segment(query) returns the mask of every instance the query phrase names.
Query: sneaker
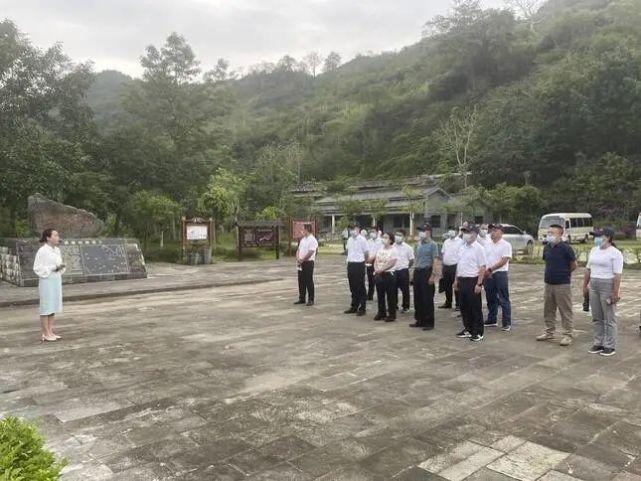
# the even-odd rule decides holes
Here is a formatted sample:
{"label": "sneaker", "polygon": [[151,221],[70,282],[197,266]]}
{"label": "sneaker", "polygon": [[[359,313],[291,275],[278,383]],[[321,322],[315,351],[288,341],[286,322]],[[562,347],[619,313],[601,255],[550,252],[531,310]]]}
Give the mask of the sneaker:
{"label": "sneaker", "polygon": [[427,325],[422,328],[423,331],[429,331],[434,330],[434,326],[432,325]]}
{"label": "sneaker", "polygon": [[484,324],[484,326],[489,327],[498,327],[498,322],[496,321],[486,321]]}
{"label": "sneaker", "polygon": [[545,333],[542,334],[536,337],[536,340],[539,341],[544,341],[553,340],[554,338],[554,334],[545,332]]}
{"label": "sneaker", "polygon": [[456,306],[455,309],[455,311],[460,311],[460,307],[458,306]]}
{"label": "sneaker", "polygon": [[423,325],[418,323],[419,322],[414,322],[416,323],[411,323],[410,322],[409,327],[415,328],[419,328],[424,326]]}
{"label": "sneaker", "polygon": [[605,356],[607,357],[612,356],[616,353],[615,349],[609,348],[603,348],[603,349],[600,353],[601,356]]}
{"label": "sneaker", "polygon": [[305,301],[303,300],[299,300],[293,303],[295,305],[300,305],[305,304]]}
{"label": "sneaker", "polygon": [[357,309],[353,308],[350,308],[346,310],[345,309],[344,314],[353,314],[357,312]]}
{"label": "sneaker", "polygon": [[308,301],[306,305],[306,306],[310,307],[308,306],[314,306],[314,301]]}
{"label": "sneaker", "polygon": [[568,346],[572,344],[572,337],[568,336],[563,336],[559,344],[561,345],[559,346]]}
{"label": "sneaker", "polygon": [[470,338],[472,337],[470,333],[466,330],[463,330],[456,334],[456,337],[461,338]]}
{"label": "sneaker", "polygon": [[385,320],[386,316],[385,314],[380,314],[380,313],[376,315],[373,320],[376,321],[378,321]]}
{"label": "sneaker", "polygon": [[396,317],[387,316],[389,317],[385,318],[385,322],[394,322],[396,321]]}
{"label": "sneaker", "polygon": [[452,306],[447,304],[443,304],[443,305],[438,306],[438,309],[451,309],[452,307]]}
{"label": "sneaker", "polygon": [[470,341],[475,342],[479,342],[483,340],[484,338],[484,336],[477,334],[470,336]]}
{"label": "sneaker", "polygon": [[604,350],[603,346],[599,346],[595,345],[588,350],[588,353],[595,354],[599,354]]}
{"label": "sneaker", "polygon": [[400,312],[405,313],[409,312],[409,308],[402,308],[402,311]]}
{"label": "sneaker", "polygon": [[364,310],[359,310],[356,312],[356,316],[360,316],[358,317],[364,316],[366,315],[366,311]]}
{"label": "sneaker", "polygon": [[510,332],[512,327],[511,325],[509,325],[501,327],[501,330],[505,332]]}

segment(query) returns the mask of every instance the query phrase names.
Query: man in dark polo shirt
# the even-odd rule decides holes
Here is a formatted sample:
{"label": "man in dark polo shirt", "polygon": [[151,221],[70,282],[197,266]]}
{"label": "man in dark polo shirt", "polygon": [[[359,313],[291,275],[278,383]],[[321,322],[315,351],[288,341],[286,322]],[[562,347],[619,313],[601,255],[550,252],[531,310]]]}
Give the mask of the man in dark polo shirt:
{"label": "man in dark polo shirt", "polygon": [[571,280],[572,273],[577,267],[576,257],[572,248],[562,241],[563,227],[559,225],[551,225],[548,231],[547,242],[544,248],[543,257],[545,261],[545,279],[544,310],[545,332],[537,337],[537,341],[546,341],[554,339],[556,327],[556,310],[560,313],[563,332],[560,342],[560,346],[568,346],[572,344],[573,330],[573,322]]}

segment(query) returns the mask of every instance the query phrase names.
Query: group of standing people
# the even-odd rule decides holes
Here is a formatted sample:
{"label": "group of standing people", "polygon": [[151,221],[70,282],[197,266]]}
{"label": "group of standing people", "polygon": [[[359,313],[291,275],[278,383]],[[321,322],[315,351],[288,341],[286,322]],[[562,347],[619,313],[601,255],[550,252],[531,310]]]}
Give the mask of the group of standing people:
{"label": "group of standing people", "polygon": [[[432,237],[432,228],[426,224],[417,229],[417,245],[413,248],[407,244],[405,230],[383,233],[374,229],[367,235],[356,222],[350,226],[345,244],[351,303],[345,314],[366,315],[367,300],[372,301],[376,292],[378,308],[374,321],[396,322],[400,291],[402,313],[410,310],[410,269],[414,267],[412,279],[415,321],[409,326],[431,331],[434,327],[434,299],[436,287],[445,294],[445,302],[438,308],[459,310],[464,328],[455,335],[476,342],[483,340],[486,328],[499,327],[505,332],[512,331],[512,309],[509,290],[509,263],[513,256],[512,245],[503,238],[505,228],[500,224],[483,224],[479,226],[464,223],[460,229],[449,228],[441,249]],[[615,354],[617,337],[616,306],[620,299],[620,286],[624,255],[616,248],[612,228],[593,232],[595,244],[589,255],[583,282],[584,295],[588,298],[592,312],[594,345],[588,352],[608,356]],[[570,346],[573,340],[571,277],[577,266],[574,250],[562,240],[563,226],[553,225],[549,229],[543,253],[545,264],[544,317],[545,331],[537,337],[538,341],[556,340],[556,311],[560,312],[562,331],[559,345]],[[297,257],[306,256],[308,241],[303,238]],[[483,315],[482,294],[484,289],[488,316]],[[301,278],[307,278],[299,272],[299,287]],[[299,301],[304,303],[304,293]],[[314,238],[313,245],[318,246]]]}
{"label": "group of standing people", "polygon": [[[459,310],[464,325],[456,336],[478,342],[483,339],[485,327],[498,327],[499,306],[501,310],[501,329],[508,333],[512,328],[512,311],[509,290],[509,263],[512,258],[512,245],[503,238],[504,227],[499,224],[478,226],[466,224],[458,231],[450,227],[441,250],[432,237],[432,228],[427,224],[417,228],[418,241],[414,249],[407,243],[405,230],[383,233],[372,229],[367,239],[356,222],[350,228],[346,243],[348,280],[351,294],[351,303],[345,314],[366,315],[366,306],[376,291],[378,308],[374,321],[393,322],[397,320],[399,290],[402,296],[402,313],[410,310],[410,270],[413,266],[414,321],[409,326],[431,331],[434,327],[435,315],[434,303],[435,285],[445,294],[445,303],[438,308]],[[619,301],[624,258],[614,241],[614,231],[608,228],[592,232],[595,244],[589,254],[582,285],[584,296],[588,298],[593,320],[593,346],[589,349],[590,353],[610,356],[616,353],[617,333],[616,306]],[[573,249],[562,240],[563,226],[553,225],[549,228],[543,253],[545,264],[544,317],[545,331],[537,337],[538,342],[556,340],[556,312],[560,312],[562,333],[559,344],[564,347],[572,344],[574,335],[571,278],[578,265]],[[54,316],[62,311],[62,276],[66,269],[59,247],[60,237],[56,229],[46,229],[41,236],[42,247],[37,252],[33,268],[39,278],[41,341],[53,342],[62,338],[53,332]],[[299,299],[295,304],[315,305],[314,267],[318,246],[310,225],[305,225],[303,237],[299,243],[296,255],[298,273]],[[482,290],[486,294],[487,318],[483,317]]]}

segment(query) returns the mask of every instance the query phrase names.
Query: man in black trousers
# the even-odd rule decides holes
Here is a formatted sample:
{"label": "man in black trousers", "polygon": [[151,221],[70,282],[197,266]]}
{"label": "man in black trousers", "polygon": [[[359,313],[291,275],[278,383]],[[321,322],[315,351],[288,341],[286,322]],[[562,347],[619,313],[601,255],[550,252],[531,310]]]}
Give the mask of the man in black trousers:
{"label": "man in black trousers", "polygon": [[484,248],[476,241],[479,230],[477,226],[463,227],[463,244],[460,250],[456,273],[457,277],[453,289],[458,290],[460,297],[460,307],[463,320],[464,328],[461,332],[457,333],[458,338],[468,338],[472,341],[479,342],[483,339],[484,331],[484,322],[482,310],[482,300],[481,295],[485,274],[487,262]]}
{"label": "man in black trousers", "polygon": [[458,292],[453,292],[453,288],[456,278],[456,272],[459,252],[462,245],[462,240],[457,236],[457,232],[454,227],[450,227],[449,229],[441,251],[443,264],[443,286],[446,298],[445,303],[438,307],[441,309],[451,309],[453,306],[453,297],[455,301],[455,307],[459,309],[459,296]]}
{"label": "man in black trousers", "polygon": [[432,229],[429,223],[417,228],[418,232],[419,241],[416,246],[415,259],[415,265],[413,281],[415,314],[414,312],[415,323],[410,324],[410,327],[421,327],[425,330],[432,330],[434,327],[434,305],[435,283],[441,275],[441,266],[440,255],[438,246],[431,237]]}
{"label": "man in black trousers", "polygon": [[313,277],[315,257],[318,247],[318,243],[313,234],[311,224],[305,224],[304,229],[304,237],[300,240],[296,254],[298,273],[299,300],[293,304],[305,304],[308,306],[313,306],[315,301],[315,289]]}
{"label": "man in black trousers", "polygon": [[350,308],[345,311],[345,315],[355,313],[359,316],[364,316],[366,312],[367,291],[365,285],[365,277],[366,273],[365,262],[369,257],[367,240],[361,234],[360,224],[356,223],[351,225],[350,237],[347,242],[347,272],[351,296],[351,303]]}

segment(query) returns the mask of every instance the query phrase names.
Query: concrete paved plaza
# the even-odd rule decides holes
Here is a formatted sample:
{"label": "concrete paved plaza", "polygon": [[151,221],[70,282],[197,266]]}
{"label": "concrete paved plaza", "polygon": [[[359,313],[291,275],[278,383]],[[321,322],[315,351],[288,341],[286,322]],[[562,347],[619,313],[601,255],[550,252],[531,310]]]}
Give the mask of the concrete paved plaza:
{"label": "concrete paved plaza", "polygon": [[365,319],[341,314],[349,303],[342,257],[320,255],[317,264],[317,306],[310,308],[291,305],[297,297],[295,271],[291,260],[209,267],[213,279],[217,270],[238,269],[242,275],[283,279],[254,285],[225,286],[68,303],[58,326],[62,342],[40,344],[35,307],[0,308],[0,412],[39,420],[51,448],[70,459],[63,481],[117,480],[130,481],[164,480],[337,480],[598,481],[641,481],[641,340],[638,334],[640,271],[626,271],[620,313],[620,345],[616,356],[609,358],[587,354],[591,339],[589,318],[581,310],[579,275],[575,276],[575,344],[568,348],[533,341],[542,328],[542,266],[513,266],[511,281],[516,328],[509,334],[493,328],[479,344],[453,337],[460,325],[453,312],[438,311],[436,331],[426,332],[410,329],[411,314],[401,315],[398,323],[373,323],[374,305]]}

